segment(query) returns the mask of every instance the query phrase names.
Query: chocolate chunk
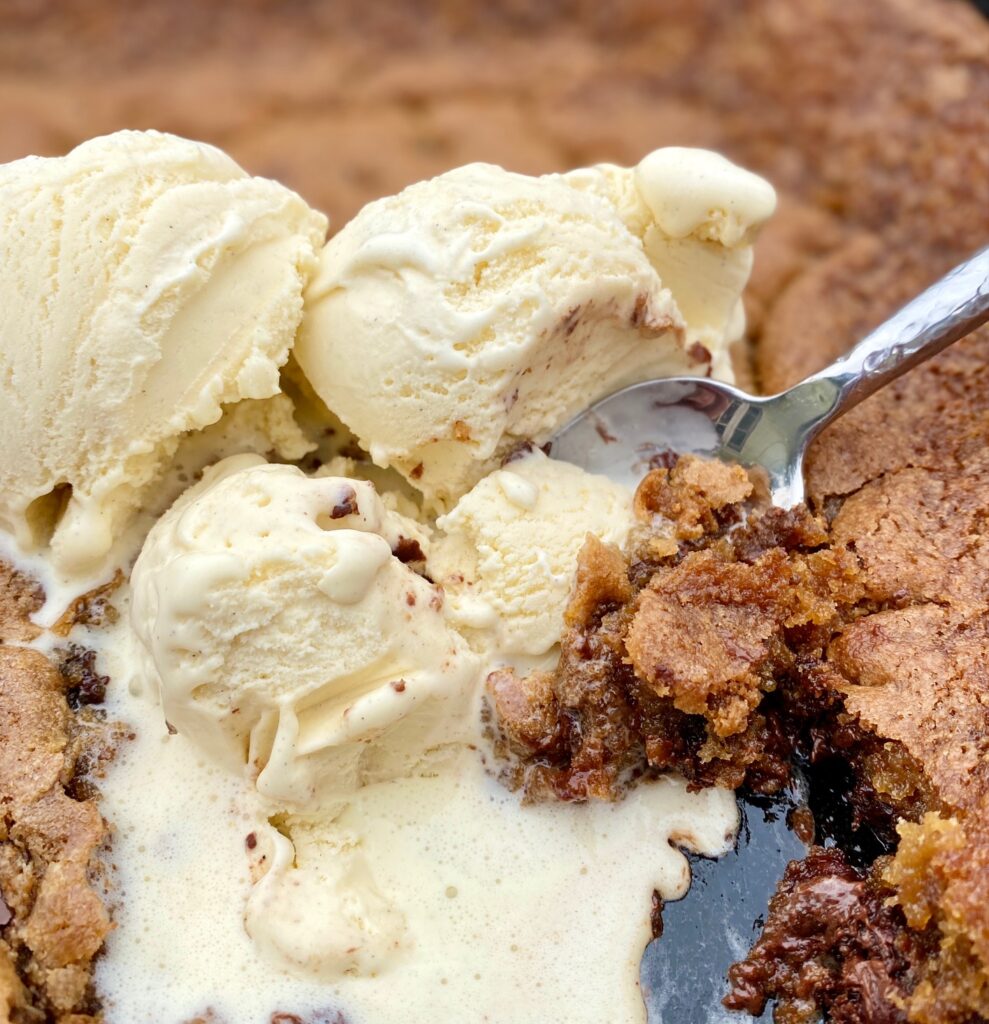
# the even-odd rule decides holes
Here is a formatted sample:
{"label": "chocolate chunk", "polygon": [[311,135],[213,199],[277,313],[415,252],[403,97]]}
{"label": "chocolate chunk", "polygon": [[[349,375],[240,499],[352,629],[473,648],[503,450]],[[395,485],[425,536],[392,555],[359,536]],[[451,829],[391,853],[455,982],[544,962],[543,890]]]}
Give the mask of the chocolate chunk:
{"label": "chocolate chunk", "polygon": [[569,339],[579,323],[582,307],[578,304],[570,309],[561,324],[561,331],[565,337]]}
{"label": "chocolate chunk", "polygon": [[393,555],[400,561],[405,564],[424,562],[426,557],[418,540],[400,535],[396,544],[392,550]]}
{"label": "chocolate chunk", "polygon": [[75,625],[84,625],[97,627],[116,622],[118,615],[117,609],[112,603],[112,597],[124,580],[123,572],[118,570],[109,582],[82,595],[72,602],[56,623],[52,627],[52,632],[61,637],[67,637]]}
{"label": "chocolate chunk", "polygon": [[652,938],[657,939],[663,935],[664,926],[662,914],[665,906],[665,902],[662,898],[657,890],[653,890],[651,901],[650,922]]}
{"label": "chocolate chunk", "polygon": [[62,649],[58,664],[59,671],[66,682],[66,696],[70,707],[76,709],[84,705],[101,704],[105,699],[109,678],[98,673],[95,668],[96,652],[74,643]]}
{"label": "chocolate chunk", "polygon": [[791,861],[770,903],[769,914],[761,936],[746,959],[729,970],[731,990],[723,1002],[727,1008],[759,1015],[770,998],[776,1000],[775,1019],[811,1019],[823,1014],[826,1019],[851,1024],[905,1024],[906,1014],[895,1005],[901,999],[916,950],[904,936],[904,922],[900,909],[886,904],[889,893],[870,885],[865,872],[852,868],[839,850],[816,847],[804,861]]}
{"label": "chocolate chunk", "polygon": [[531,440],[525,439],[517,442],[507,453],[502,459],[501,465],[504,467],[516,461],[523,459],[536,450],[535,446]]}
{"label": "chocolate chunk", "polygon": [[658,450],[649,456],[648,463],[649,470],[663,469],[670,470],[674,468],[677,462],[679,457],[677,453],[671,449],[667,448]]}
{"label": "chocolate chunk", "polygon": [[357,495],[353,488],[348,487],[343,490],[337,502],[333,507],[330,513],[330,519],[335,520],[359,513],[359,508],[357,502]]}
{"label": "chocolate chunk", "polygon": [[688,348],[688,354],[695,362],[707,364],[711,363],[712,359],[712,354],[706,347],[699,342],[695,342]]}

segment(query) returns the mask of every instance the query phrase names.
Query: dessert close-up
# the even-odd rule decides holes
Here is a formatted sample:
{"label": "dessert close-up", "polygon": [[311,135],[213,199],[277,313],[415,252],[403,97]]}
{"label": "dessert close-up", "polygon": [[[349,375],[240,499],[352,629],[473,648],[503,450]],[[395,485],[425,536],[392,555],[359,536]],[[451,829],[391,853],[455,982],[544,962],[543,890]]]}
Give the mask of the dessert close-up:
{"label": "dessert close-up", "polygon": [[989,332],[989,17],[966,0],[620,3],[611,12],[585,5],[218,5],[189,11],[147,0],[135,4],[11,5],[0,40],[0,524],[0,1024],[600,1024],[770,1020],[784,1024],[974,1024],[989,1020]]}

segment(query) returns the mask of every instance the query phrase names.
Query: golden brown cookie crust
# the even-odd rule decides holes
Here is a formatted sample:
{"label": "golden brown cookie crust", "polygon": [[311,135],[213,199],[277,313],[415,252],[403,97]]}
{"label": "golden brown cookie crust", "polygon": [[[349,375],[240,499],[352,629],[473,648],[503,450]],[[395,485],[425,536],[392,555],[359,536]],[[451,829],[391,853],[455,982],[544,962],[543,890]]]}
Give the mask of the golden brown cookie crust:
{"label": "golden brown cookie crust", "polygon": [[[59,1020],[89,1021],[97,1006],[91,986],[90,965],[110,928],[109,915],[94,881],[95,856],[107,833],[94,799],[75,800],[65,789],[72,781],[84,748],[73,739],[74,725],[66,700],[64,679],[44,655],[25,648],[0,646],[0,865],[0,887],[8,919],[2,930],[0,991],[13,1006],[19,999]],[[11,983],[12,961],[18,964],[19,981]]]}

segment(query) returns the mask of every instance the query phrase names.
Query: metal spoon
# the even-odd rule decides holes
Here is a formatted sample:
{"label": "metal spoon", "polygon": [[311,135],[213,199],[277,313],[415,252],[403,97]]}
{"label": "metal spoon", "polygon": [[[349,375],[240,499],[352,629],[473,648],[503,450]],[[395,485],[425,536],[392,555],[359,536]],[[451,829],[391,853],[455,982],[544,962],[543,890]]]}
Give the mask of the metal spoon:
{"label": "metal spoon", "polygon": [[[665,451],[714,457],[766,469],[774,503],[788,508],[804,500],[803,459],[810,443],[828,423],[889,382],[989,320],[989,246],[922,293],[835,363],[779,395],[754,397],[730,385],[707,379],[681,378],[651,381],[628,387],[598,402],[560,431],[551,444],[552,455],[632,486],[643,476],[652,455]],[[651,1024],[720,1024],[736,1016],[722,1007],[728,965],[742,957],[759,932],[759,918],[787,862],[805,849],[785,824],[786,810],[804,798],[797,792],[782,795],[775,814],[767,814],[758,802],[742,798],[744,826],[734,852],[716,863],[695,863],[696,882],[683,902],[666,915],[667,937],[652,943],[641,961],[641,984]]]}
{"label": "metal spoon", "polygon": [[780,394],[767,397],[752,396],[729,384],[710,379],[681,377],[650,381],[627,387],[595,403],[561,430],[552,440],[551,455],[633,486],[643,477],[651,455],[667,450],[716,458],[766,470],[774,503],[788,508],[804,500],[803,462],[808,446],[825,426],[883,386],[989,320],[989,246],[974,255],[906,305],[836,362]]}

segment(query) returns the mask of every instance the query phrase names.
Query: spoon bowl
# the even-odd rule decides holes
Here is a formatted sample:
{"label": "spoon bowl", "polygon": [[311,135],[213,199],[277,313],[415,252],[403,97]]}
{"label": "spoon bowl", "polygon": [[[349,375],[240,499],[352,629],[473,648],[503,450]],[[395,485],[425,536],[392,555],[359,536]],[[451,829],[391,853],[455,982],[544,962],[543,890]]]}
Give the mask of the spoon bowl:
{"label": "spoon bowl", "polygon": [[633,487],[652,466],[661,465],[673,455],[692,454],[734,462],[766,472],[774,504],[787,508],[804,501],[803,461],[809,444],[826,425],[872,393],[989,320],[989,246],[947,274],[865,338],[841,359],[782,393],[766,397],[752,396],[729,384],[711,379],[682,377],[649,381],[629,386],[601,400],[575,418],[552,439],[551,455]]}
{"label": "spoon bowl", "polygon": [[713,380],[684,377],[650,381],[627,387],[599,401],[560,432],[552,443],[551,454],[633,488],[649,469],[669,464],[670,456],[688,454],[740,463],[748,467],[761,467],[767,471],[775,503],[788,507],[803,501],[802,450],[798,437],[798,414],[783,401],[784,396],[754,397],[728,384]]}

